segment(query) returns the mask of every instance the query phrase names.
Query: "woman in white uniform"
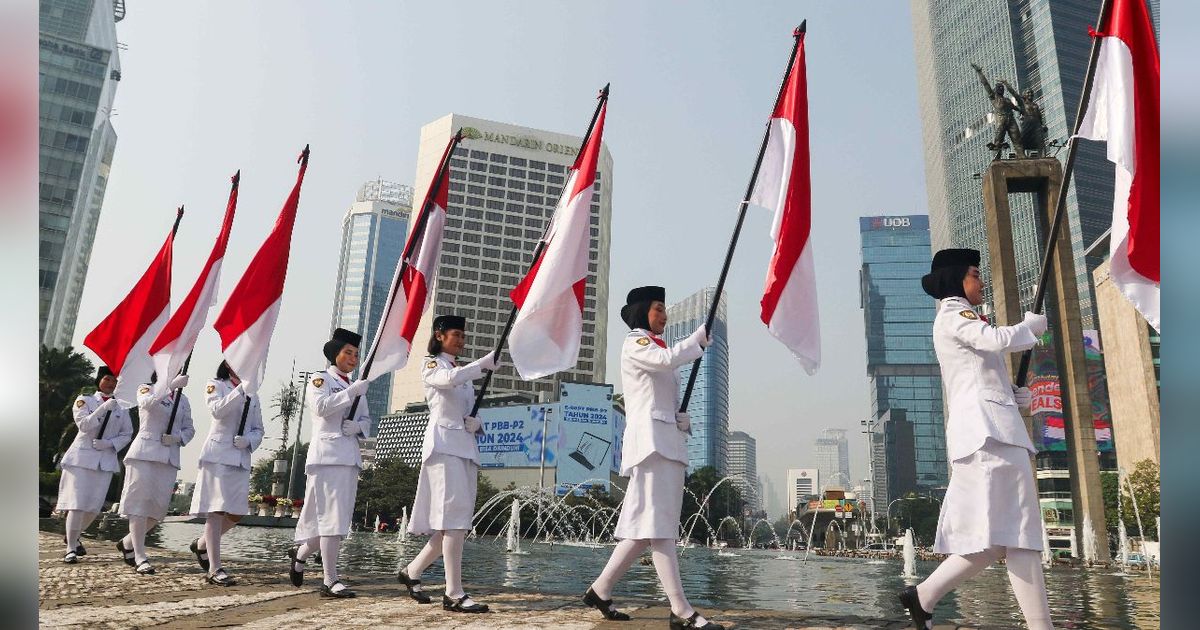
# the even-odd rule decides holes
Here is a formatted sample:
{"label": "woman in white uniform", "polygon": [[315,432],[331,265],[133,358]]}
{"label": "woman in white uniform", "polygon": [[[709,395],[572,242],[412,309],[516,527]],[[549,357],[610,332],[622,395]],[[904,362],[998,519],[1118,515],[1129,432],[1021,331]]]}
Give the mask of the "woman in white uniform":
{"label": "woman in white uniform", "polygon": [[[206,582],[227,587],[236,583],[222,567],[220,543],[223,535],[249,513],[248,497],[252,454],[261,443],[264,435],[261,407],[258,397],[248,397],[240,380],[224,360],[216,372],[216,378],[208,381],[206,388],[206,404],[213,418],[209,433],[203,445],[199,460],[199,469],[190,510],[192,515],[207,517],[203,535],[192,542],[190,547],[202,569],[206,570]],[[239,433],[244,408],[246,412],[244,429]]]}
{"label": "woman in white uniform", "polygon": [[941,250],[934,256],[930,273],[921,280],[925,291],[940,302],[933,328],[933,339],[946,395],[947,421],[947,453],[951,463],[951,478],[939,517],[934,552],[950,555],[923,583],[903,590],[900,600],[918,629],[932,628],[932,610],[943,596],[996,561],[1005,557],[1011,586],[1029,627],[1033,630],[1052,628],[1041,565],[1042,521],[1030,457],[1036,453],[1018,407],[1029,407],[1031,396],[1027,388],[1013,388],[1004,354],[1030,349],[1048,326],[1045,316],[1027,312],[1022,322],[1012,326],[992,326],[973,309],[983,303],[983,286],[979,276],[980,252],[968,249]]}
{"label": "woman in white uniform", "polygon": [[[341,540],[350,532],[359,474],[362,466],[359,439],[369,436],[371,422],[365,397],[354,407],[354,400],[367,392],[367,380],[350,381],[350,375],[358,366],[360,335],[338,327],[322,350],[331,364],[326,370],[312,374],[306,394],[306,403],[313,418],[311,439],[307,454],[305,470],[307,477],[304,501],[293,539],[300,544],[289,551],[289,575],[294,586],[302,585],[305,560],[314,553],[320,550],[324,579],[320,593],[323,597],[346,598],[356,595],[339,580],[337,564]],[[353,406],[355,417],[349,418]]]}
{"label": "woman in white uniform", "polygon": [[620,315],[631,329],[623,344],[621,358],[621,377],[626,409],[626,429],[623,437],[620,475],[630,477],[614,534],[619,541],[603,571],[582,598],[587,605],[598,609],[607,620],[628,621],[629,616],[613,608],[612,592],[616,583],[644,551],[649,548],[659,580],[671,606],[669,625],[673,629],[700,628],[723,630],[723,626],[706,619],[691,606],[682,589],[676,549],[688,457],[686,438],[690,433],[690,417],[679,410],[680,400],[678,368],[699,358],[710,341],[703,325],[689,337],[670,347],[660,336],[667,325],[664,288],[649,286],[631,290]]}
{"label": "woman in white uniform", "polygon": [[[188,381],[187,375],[176,376],[165,389],[155,389],[156,375],[152,375],[151,383],[139,386],[137,398],[141,425],[124,459],[126,473],[120,503],[120,514],[128,519],[130,532],[117,544],[124,561],[134,566],[139,575],[153,575],[155,570],[148,561],[145,545],[146,534],[161,522],[167,513],[180,465],[180,447],[188,443],[195,434],[189,401],[182,391]],[[178,405],[173,424],[168,432],[168,425],[178,396]]]}
{"label": "woman in white uniform", "polygon": [[430,415],[422,446],[422,461],[409,529],[410,533],[431,536],[426,545],[408,565],[397,573],[397,579],[406,586],[410,596],[420,603],[430,603],[430,597],[422,591],[420,576],[439,556],[443,557],[446,585],[442,601],[443,609],[455,612],[478,613],[488,612],[488,606],[473,601],[462,587],[461,566],[463,549],[475,509],[479,458],[475,435],[482,433],[481,421],[469,415],[474,404],[475,392],[472,382],[497,367],[493,352],[466,366],[459,366],[456,361],[465,344],[465,317],[444,315],[435,318],[422,375]]}
{"label": "woman in white uniform", "polygon": [[119,471],[118,452],[128,444],[134,434],[128,412],[119,406],[117,399],[112,397],[117,381],[108,367],[101,364],[96,375],[97,391],[91,395],[77,397],[73,405],[73,416],[78,432],[58,464],[61,474],[56,510],[66,515],[66,553],[62,561],[73,565],[86,552],[79,539],[83,531],[95,520],[102,508],[114,473]]}

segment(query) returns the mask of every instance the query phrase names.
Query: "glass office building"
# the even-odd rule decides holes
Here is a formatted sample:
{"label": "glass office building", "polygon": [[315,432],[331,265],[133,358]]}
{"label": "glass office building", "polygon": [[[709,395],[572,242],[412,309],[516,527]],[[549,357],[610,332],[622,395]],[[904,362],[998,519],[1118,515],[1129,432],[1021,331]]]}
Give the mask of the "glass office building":
{"label": "glass office building", "polygon": [[[341,327],[364,335],[360,352],[365,357],[380,322],[397,265],[403,252],[411,211],[413,191],[411,187],[380,180],[364,183],[344,218],[333,314],[330,329]],[[376,379],[366,395],[373,423],[372,435],[376,435],[380,417],[393,411],[390,407],[391,375],[383,375]],[[417,348],[414,353],[421,353],[424,348]]]}
{"label": "glass office building", "polygon": [[[879,420],[890,410],[905,410],[904,416],[912,425],[916,466],[916,483],[919,491],[938,491],[948,484],[942,389],[939,369],[933,347],[932,328],[936,312],[935,301],[922,291],[920,279],[928,271],[931,259],[929,217],[922,215],[876,216],[860,218],[862,265],[860,276],[860,292],[867,342],[867,369],[870,381],[872,420]],[[887,427],[879,426],[875,431],[885,431]]]}
{"label": "glass office building", "polygon": [[[725,295],[721,296],[711,334],[712,340],[703,357],[688,409],[692,426],[692,434],[688,440],[689,460],[688,473],[705,466],[713,466],[721,476],[727,474],[727,461],[729,430],[729,345]],[[693,334],[697,328],[705,323],[715,294],[715,288],[709,287],[668,306],[668,323],[663,336],[668,343],[673,344]],[[679,368],[681,397],[685,389],[694,364],[690,363]]]}
{"label": "glass office building", "polygon": [[115,25],[125,17],[124,0],[39,0],[39,254],[38,259],[39,337],[44,345],[61,348],[71,344],[99,217],[114,155],[117,136],[111,121],[116,88],[121,76]]}

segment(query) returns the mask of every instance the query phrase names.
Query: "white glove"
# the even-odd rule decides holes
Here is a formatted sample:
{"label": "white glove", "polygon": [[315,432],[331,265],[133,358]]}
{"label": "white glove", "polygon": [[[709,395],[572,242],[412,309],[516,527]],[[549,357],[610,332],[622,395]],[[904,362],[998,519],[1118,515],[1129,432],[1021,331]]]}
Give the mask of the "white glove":
{"label": "white glove", "polygon": [[342,420],[342,433],[344,436],[351,437],[358,435],[360,432],[360,427],[358,423],[349,419]]}
{"label": "white glove", "polygon": [[494,352],[491,352],[473,363],[484,370],[495,371],[499,365]]}
{"label": "white glove", "polygon": [[1032,393],[1028,387],[1022,387],[1018,388],[1014,386],[1013,390],[1014,392],[1014,398],[1017,404],[1021,408],[1026,409],[1030,408],[1032,400]]}
{"label": "white glove", "polygon": [[161,443],[165,446],[172,446],[176,445],[181,444],[182,441],[180,436],[172,434],[162,434],[161,439]]}
{"label": "white glove", "polygon": [[473,434],[482,433],[483,431],[481,422],[477,417],[471,416],[464,416],[464,427],[467,432]]}
{"label": "white glove", "polygon": [[692,339],[694,340],[703,348],[707,348],[711,343],[711,336],[708,334],[705,326],[702,325],[693,332]]}
{"label": "white glove", "polygon": [[355,397],[365,395],[370,382],[365,379],[359,379],[348,386],[346,390],[351,397]]}
{"label": "white glove", "polygon": [[1039,336],[1048,329],[1048,322],[1045,315],[1026,312],[1022,322],[1035,336]]}
{"label": "white glove", "polygon": [[248,439],[244,436],[238,435],[233,437],[233,441],[234,447],[240,449],[244,449],[248,448],[250,444]]}
{"label": "white glove", "polygon": [[99,406],[98,411],[104,412],[108,412],[116,409],[118,405],[118,401],[115,397],[111,397],[106,401]]}
{"label": "white glove", "polygon": [[690,433],[691,425],[689,413],[684,412],[676,412],[675,417],[675,422],[677,427],[680,431]]}
{"label": "white glove", "polygon": [[114,445],[111,440],[105,439],[92,439],[92,448],[96,450],[115,450]]}
{"label": "white glove", "polygon": [[177,376],[172,380],[170,385],[170,389],[180,389],[185,388],[189,381],[189,377],[185,374],[182,374]]}

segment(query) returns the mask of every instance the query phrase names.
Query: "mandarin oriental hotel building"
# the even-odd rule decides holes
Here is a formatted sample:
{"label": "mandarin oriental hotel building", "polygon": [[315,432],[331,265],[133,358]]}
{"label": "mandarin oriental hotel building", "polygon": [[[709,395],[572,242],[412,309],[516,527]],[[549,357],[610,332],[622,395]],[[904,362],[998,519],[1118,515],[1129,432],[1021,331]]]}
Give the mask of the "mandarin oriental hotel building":
{"label": "mandarin oriental hotel building", "polygon": [[[423,358],[435,315],[458,314],[467,317],[467,344],[460,359],[473,361],[494,349],[513,305],[508,295],[529,269],[535,247],[546,231],[583,138],[454,114],[449,114],[422,127],[415,176],[415,205],[423,201],[445,147],[458,128],[463,129],[464,138],[451,158],[448,215],[432,304],[420,321],[414,340],[413,357]],[[498,395],[508,393],[554,396],[562,382],[597,383],[604,382],[608,313],[608,279],[611,233],[612,157],[603,145],[590,207],[590,237],[580,358],[574,368],[534,381],[524,381],[517,375],[506,351],[488,392]],[[424,361],[412,360],[393,376],[390,411],[402,410],[409,403],[425,402],[420,373]]]}

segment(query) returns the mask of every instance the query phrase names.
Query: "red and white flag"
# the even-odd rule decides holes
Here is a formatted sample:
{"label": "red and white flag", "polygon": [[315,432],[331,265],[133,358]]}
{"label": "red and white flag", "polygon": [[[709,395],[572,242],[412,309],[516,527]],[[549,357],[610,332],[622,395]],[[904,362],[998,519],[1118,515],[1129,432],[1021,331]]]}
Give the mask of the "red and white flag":
{"label": "red and white flag", "polygon": [[405,245],[407,256],[399,261],[389,293],[382,320],[364,364],[364,378],[371,380],[404,367],[410,355],[414,336],[421,317],[429,305],[429,291],[435,282],[447,213],[449,181],[449,157],[461,136],[452,137],[444,152],[417,219]]}
{"label": "red and white flag", "polygon": [[1149,13],[1143,0],[1114,0],[1112,9],[1094,36],[1102,38],[1090,98],[1078,135],[1084,138],[1107,141],[1107,158],[1115,163],[1114,212],[1110,236],[1110,274],[1120,290],[1155,329],[1160,331],[1160,237],[1159,233],[1160,191],[1160,106],[1159,97],[1160,75],[1159,55]]}
{"label": "red and white flag", "polygon": [[278,318],[290,252],[290,242],[297,211],[301,188],[308,163],[309,151],[307,145],[299,158],[300,166],[296,182],[281,211],[274,226],[229,297],[213,325],[221,340],[223,356],[228,364],[246,385],[247,393],[255,393],[262,382],[272,333]]}
{"label": "red and white flag", "polygon": [[150,265],[130,292],[104,320],[84,338],[84,345],[94,351],[101,361],[118,376],[118,385],[114,396],[132,407],[136,398],[136,388],[149,380],[154,367],[148,350],[168,319],[170,302],[173,240],[183,213],[180,207],[170,233]]}
{"label": "red and white flag", "polygon": [[582,332],[582,321],[590,236],[590,211],[607,105],[607,92],[603,98],[593,131],[572,167],[552,219],[542,252],[526,275],[509,295],[519,310],[509,337],[509,352],[517,371],[524,380],[536,379],[572,367],[577,364]]}
{"label": "red and white flag", "polygon": [[179,373],[192,350],[207,317],[209,309],[215,304],[221,267],[235,214],[240,176],[240,171],[233,176],[233,181],[222,226],[210,255],[194,285],[149,349],[155,370],[159,376],[155,386],[155,394],[164,395],[174,376]]}
{"label": "red and white flag", "polygon": [[768,140],[749,203],[772,210],[774,214],[770,235],[774,243],[761,304],[761,318],[773,335],[787,346],[809,374],[814,374],[820,366],[820,341],[816,286],[811,237],[811,193],[806,70],[803,31],[798,29],[795,54],[770,121]]}

